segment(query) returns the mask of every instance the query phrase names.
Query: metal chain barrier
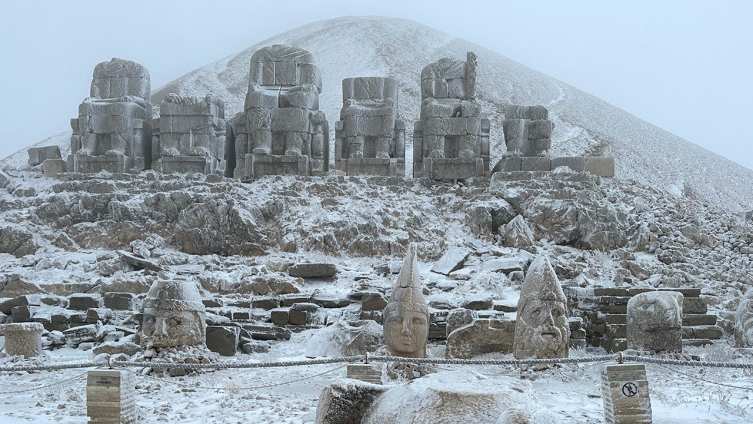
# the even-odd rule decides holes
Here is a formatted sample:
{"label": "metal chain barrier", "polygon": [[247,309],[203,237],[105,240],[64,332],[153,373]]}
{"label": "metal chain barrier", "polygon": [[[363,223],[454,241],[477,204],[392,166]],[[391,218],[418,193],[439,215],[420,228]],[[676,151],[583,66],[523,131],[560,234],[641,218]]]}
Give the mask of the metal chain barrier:
{"label": "metal chain barrier", "polygon": [[726,368],[747,369],[753,369],[753,363],[714,362],[699,361],[677,360],[655,358],[644,356],[625,355],[622,360],[629,361],[660,364],[685,366],[702,367]]}
{"label": "metal chain barrier", "polygon": [[364,361],[365,355],[352,356],[339,358],[329,358],[295,361],[257,362],[259,363],[247,362],[221,362],[201,364],[174,363],[164,362],[142,362],[120,361],[111,361],[110,366],[114,368],[121,367],[128,367],[151,368],[156,370],[175,369],[191,370],[210,369],[216,369],[220,370],[225,369],[252,368],[288,367],[340,363],[350,363]]}
{"label": "metal chain barrier", "polygon": [[8,367],[0,367],[0,372],[34,371],[52,371],[66,369],[88,368],[105,367],[109,365],[105,362],[86,362],[82,363],[62,364],[38,365],[19,365]]}
{"label": "metal chain barrier", "polygon": [[464,365],[525,365],[548,364],[582,363],[597,362],[604,362],[617,360],[618,356],[614,354],[610,355],[606,355],[576,358],[527,359],[517,359],[505,360],[501,359],[487,360],[459,359],[419,358],[408,358],[392,356],[368,356],[368,361],[381,362],[407,362],[421,364],[441,364]]}

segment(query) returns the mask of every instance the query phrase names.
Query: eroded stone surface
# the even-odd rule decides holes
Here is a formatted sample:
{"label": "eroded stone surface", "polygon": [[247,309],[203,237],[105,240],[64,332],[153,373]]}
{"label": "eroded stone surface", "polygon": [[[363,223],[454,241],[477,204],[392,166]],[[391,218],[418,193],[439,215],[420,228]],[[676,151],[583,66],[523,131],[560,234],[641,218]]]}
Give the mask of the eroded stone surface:
{"label": "eroded stone surface", "polygon": [[735,339],[737,347],[753,347],[753,290],[749,289],[741,300],[735,315]]}
{"label": "eroded stone surface", "polygon": [[629,349],[656,351],[667,351],[682,352],[682,329],[683,295],[677,292],[661,291],[655,291],[638,294],[629,299],[627,306],[627,343]]}
{"label": "eroded stone surface", "polygon": [[4,348],[7,354],[12,355],[20,355],[28,358],[40,356],[42,347],[41,336],[44,329],[43,324],[34,322],[16,323],[2,325],[2,330],[5,335],[5,344]]}
{"label": "eroded stone surface", "polygon": [[197,288],[193,282],[176,280],[169,281],[159,280],[153,283],[144,302],[144,313],[141,331],[141,344],[142,348],[189,346],[193,345],[204,346],[206,335],[206,312]]}
{"label": "eroded stone surface", "polygon": [[511,353],[513,348],[515,333],[515,321],[510,320],[482,319],[476,319],[472,323],[454,330],[448,335],[445,356],[447,358],[452,358],[469,359],[475,355],[494,352]]}
{"label": "eroded stone surface", "polygon": [[428,336],[430,317],[429,311],[422,294],[421,282],[418,268],[417,249],[415,244],[411,244],[408,249],[403,267],[398,275],[393,294],[383,312],[384,320],[384,334],[385,342],[392,355],[411,358],[426,358],[426,345]]}
{"label": "eroded stone surface", "polygon": [[531,263],[522,285],[517,310],[517,317],[515,329],[514,352],[515,357],[519,359],[530,358],[559,358],[568,357],[568,342],[570,335],[567,312],[567,302],[556,275],[547,256],[543,255],[538,257]]}

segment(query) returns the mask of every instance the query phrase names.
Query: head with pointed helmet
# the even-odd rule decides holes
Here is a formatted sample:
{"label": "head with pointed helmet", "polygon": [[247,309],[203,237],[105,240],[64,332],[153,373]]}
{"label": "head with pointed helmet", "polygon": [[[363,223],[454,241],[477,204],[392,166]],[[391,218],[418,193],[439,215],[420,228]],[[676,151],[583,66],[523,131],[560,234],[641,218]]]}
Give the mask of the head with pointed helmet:
{"label": "head with pointed helmet", "polygon": [[411,244],[408,249],[403,266],[399,274],[391,297],[383,312],[384,323],[383,327],[385,342],[392,355],[410,358],[421,358],[426,357],[426,346],[428,335],[430,314],[423,297],[420,277],[418,267],[416,244]]}
{"label": "head with pointed helmet", "polygon": [[514,345],[514,353],[516,358],[555,358],[568,356],[568,344],[570,333],[567,314],[567,307],[566,298],[547,256],[543,255],[536,258],[530,266],[522,285],[517,311]]}
{"label": "head with pointed helmet", "polygon": [[143,317],[141,329],[141,346],[145,348],[158,347],[174,347],[188,345],[204,345],[206,329],[206,312],[196,285],[192,281],[178,280],[157,280],[152,285],[143,303]]}

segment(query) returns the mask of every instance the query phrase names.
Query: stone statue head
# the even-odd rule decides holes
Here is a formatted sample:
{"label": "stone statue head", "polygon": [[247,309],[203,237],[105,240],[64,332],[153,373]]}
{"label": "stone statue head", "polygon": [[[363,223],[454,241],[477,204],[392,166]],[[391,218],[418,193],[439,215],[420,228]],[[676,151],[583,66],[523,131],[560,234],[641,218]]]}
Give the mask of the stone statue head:
{"label": "stone statue head", "polygon": [[682,351],[682,314],[683,296],[680,292],[660,291],[653,291],[638,294],[630,298],[627,305],[627,345],[629,349],[661,351]]}
{"label": "stone statue head", "polygon": [[153,283],[144,301],[143,318],[141,329],[141,344],[142,348],[155,347],[174,347],[188,345],[205,345],[206,321],[205,308],[195,284],[189,281],[170,281],[158,280]]}
{"label": "stone statue head", "polygon": [[391,355],[409,358],[426,358],[426,347],[428,336],[430,315],[422,294],[421,284],[417,261],[417,250],[415,244],[410,244],[402,269],[398,276],[392,296],[383,312],[383,323],[384,338]]}
{"label": "stone statue head", "polygon": [[735,319],[735,338],[737,347],[753,347],[753,289],[748,289],[741,301],[736,312]]}
{"label": "stone statue head", "polygon": [[568,343],[570,335],[567,312],[566,299],[548,257],[542,255],[535,259],[529,268],[523,283],[517,308],[517,315],[514,344],[514,354],[517,359],[532,358],[559,358],[568,356]]}
{"label": "stone statue head", "polygon": [[90,97],[102,99],[122,97],[125,96],[135,96],[150,102],[151,90],[149,71],[142,65],[132,61],[116,58],[114,58],[109,61],[100,63],[94,69],[90,92]]}

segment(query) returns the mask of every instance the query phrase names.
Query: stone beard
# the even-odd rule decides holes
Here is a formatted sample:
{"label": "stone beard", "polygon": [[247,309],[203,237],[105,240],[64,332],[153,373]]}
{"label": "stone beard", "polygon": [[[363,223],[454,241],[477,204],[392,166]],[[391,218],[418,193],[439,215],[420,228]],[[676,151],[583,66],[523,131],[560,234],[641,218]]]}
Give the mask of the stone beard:
{"label": "stone beard", "polygon": [[429,329],[429,316],[428,309],[419,304],[412,308],[400,303],[390,303],[384,310],[384,333],[387,346],[392,355],[409,358],[422,358],[426,357],[426,347]]}
{"label": "stone beard", "polygon": [[516,345],[515,358],[528,358],[532,357],[547,358],[568,357],[568,342],[570,333],[565,303],[555,300],[528,300],[518,312],[518,318],[515,331],[515,339]]}
{"label": "stone beard", "polygon": [[753,290],[749,289],[745,294],[736,312],[735,319],[735,338],[737,347],[753,347]]}
{"label": "stone beard", "polygon": [[204,314],[196,311],[176,310],[161,310],[153,308],[145,308],[142,325],[141,345],[147,347],[166,347],[188,345],[204,345],[205,337]]}

